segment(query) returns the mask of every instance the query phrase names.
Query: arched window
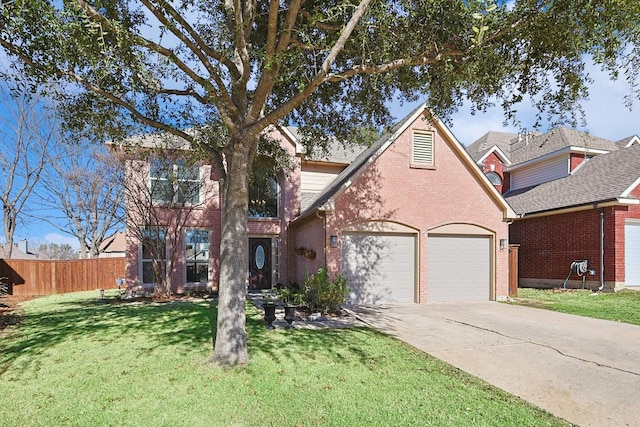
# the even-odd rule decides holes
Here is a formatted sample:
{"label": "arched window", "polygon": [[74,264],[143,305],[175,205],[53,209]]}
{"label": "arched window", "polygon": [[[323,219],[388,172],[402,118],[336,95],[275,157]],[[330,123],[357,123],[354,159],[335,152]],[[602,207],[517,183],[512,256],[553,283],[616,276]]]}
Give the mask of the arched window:
{"label": "arched window", "polygon": [[277,179],[274,172],[262,167],[253,171],[250,178],[249,187],[249,199],[248,216],[251,218],[278,218],[279,193],[279,187]]}
{"label": "arched window", "polygon": [[488,172],[486,175],[487,177],[494,186],[497,186],[502,185],[502,181],[501,176],[494,172]]}

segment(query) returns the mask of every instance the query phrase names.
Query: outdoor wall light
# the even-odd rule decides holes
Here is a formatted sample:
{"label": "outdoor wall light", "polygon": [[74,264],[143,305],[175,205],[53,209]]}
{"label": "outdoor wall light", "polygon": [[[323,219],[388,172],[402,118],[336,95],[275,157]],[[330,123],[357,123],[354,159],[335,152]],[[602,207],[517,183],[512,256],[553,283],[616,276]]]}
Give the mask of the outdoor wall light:
{"label": "outdoor wall light", "polygon": [[338,236],[336,235],[331,235],[330,238],[330,246],[333,248],[337,248],[338,244]]}
{"label": "outdoor wall light", "polygon": [[500,239],[500,250],[503,251],[506,249],[507,249],[507,239]]}

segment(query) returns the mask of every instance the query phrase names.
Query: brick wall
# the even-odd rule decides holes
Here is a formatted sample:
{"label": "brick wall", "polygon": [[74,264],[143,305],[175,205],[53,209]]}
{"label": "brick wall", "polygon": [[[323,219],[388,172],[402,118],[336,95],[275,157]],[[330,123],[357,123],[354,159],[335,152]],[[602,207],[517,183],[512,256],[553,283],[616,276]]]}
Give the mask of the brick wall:
{"label": "brick wall", "polygon": [[[600,286],[600,211],[595,209],[591,209],[576,212],[519,220],[510,225],[510,243],[521,244],[519,254],[520,286],[534,286],[553,287],[562,286],[569,273],[571,263],[576,260],[588,259],[590,269],[595,270],[595,276],[586,276],[588,288]],[[610,289],[619,288],[625,279],[624,226],[626,218],[640,218],[640,206],[616,206],[604,208],[604,276],[605,286]],[[576,275],[571,274],[568,286],[581,286],[582,279]]]}
{"label": "brick wall", "polygon": [[570,172],[574,171],[580,164],[584,162],[585,158],[585,154],[575,153],[571,153],[570,156]]}
{"label": "brick wall", "polygon": [[495,187],[502,195],[510,188],[509,181],[509,175],[504,171],[504,167],[499,157],[494,153],[489,154],[483,163],[485,164],[484,173],[494,172],[502,179],[502,184]]}
{"label": "brick wall", "polygon": [[597,210],[586,210],[572,213],[520,220],[513,223],[510,227],[510,243],[520,244],[519,255],[519,276],[522,285],[524,279],[536,279],[541,280],[548,279],[548,286],[554,286],[561,285],[569,273],[572,261],[587,259],[589,263],[589,268],[596,270],[597,276],[589,279],[595,280],[599,277],[600,265],[600,216]]}
{"label": "brick wall", "polygon": [[[301,223],[296,225],[295,232],[295,248],[291,251],[293,260],[292,261],[295,265],[295,278],[291,278],[292,281],[300,282],[305,275],[309,273],[314,273],[322,266],[326,266],[326,261],[324,251],[325,230],[324,225],[324,219],[313,216]],[[296,252],[296,248],[303,248],[315,251],[315,258],[309,258]]]}
{"label": "brick wall", "polygon": [[[452,143],[441,134],[435,133],[435,168],[411,168],[412,129],[434,129],[426,120],[418,119],[375,161],[343,192],[336,197],[334,213],[328,219],[326,235],[340,235],[344,228],[368,221],[386,221],[400,224],[415,230],[419,233],[419,262],[418,271],[420,294],[420,302],[426,302],[427,274],[427,236],[430,230],[447,224],[470,224],[481,228],[492,234],[495,242],[508,238],[507,224],[503,220],[503,214],[499,205],[481,184],[481,180],[473,175],[471,168],[476,165],[467,166],[452,149]],[[500,251],[496,245],[493,255],[495,262],[494,274],[496,286],[495,295],[499,297],[506,296],[508,291],[508,251]],[[333,269],[339,269],[339,249],[327,248],[327,264]]]}

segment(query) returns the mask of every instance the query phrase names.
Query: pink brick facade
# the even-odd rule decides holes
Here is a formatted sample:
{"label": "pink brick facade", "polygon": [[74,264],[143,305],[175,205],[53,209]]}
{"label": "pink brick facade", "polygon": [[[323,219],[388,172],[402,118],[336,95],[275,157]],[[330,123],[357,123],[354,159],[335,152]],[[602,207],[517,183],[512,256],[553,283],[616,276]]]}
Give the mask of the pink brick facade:
{"label": "pink brick facade", "polygon": [[[424,109],[420,109],[413,120],[406,123],[405,130],[397,134],[385,148],[373,156],[346,187],[336,192],[328,204],[302,212],[301,175],[303,164],[294,142],[286,132],[277,135],[292,158],[292,167],[278,176],[279,190],[279,214],[277,218],[248,219],[248,244],[263,239],[271,242],[273,262],[273,285],[300,283],[304,276],[326,266],[332,275],[342,272],[342,235],[351,228],[378,224],[398,228],[415,236],[415,258],[416,303],[426,303],[429,284],[427,267],[430,233],[457,233],[466,233],[484,235],[490,243],[490,281],[488,293],[490,299],[504,299],[508,292],[508,250],[501,250],[498,242],[509,240],[507,220],[512,213],[504,201],[473,163],[459,143],[440,122],[430,123],[424,119]],[[217,192],[189,221],[188,227],[209,230],[211,279],[206,286],[213,289],[218,287],[220,242],[220,197]],[[413,132],[417,131],[433,131],[434,166],[412,165]],[[129,235],[129,253],[127,259],[127,278],[130,290],[141,289],[141,246]],[[194,286],[185,282],[184,241],[178,243],[179,258],[172,274],[173,290],[181,292]],[[217,176],[211,175],[205,185],[218,188]],[[338,236],[337,246],[331,246],[330,236]],[[249,271],[252,260],[247,259]]]}
{"label": "pink brick facade", "polygon": [[[300,212],[300,160],[297,156],[295,143],[282,134],[276,134],[282,142],[282,147],[288,151],[291,157],[290,169],[278,175],[279,195],[278,218],[248,218],[248,238],[256,237],[271,239],[273,243],[273,250],[278,252],[278,270],[273,272],[273,284],[279,281],[286,281],[291,274],[289,270],[294,263],[292,257],[287,256],[290,250],[288,243],[288,224]],[[206,170],[211,170],[210,175],[203,180],[204,187],[215,189],[208,194],[202,205],[194,209],[185,225],[184,229],[208,230],[210,242],[210,257],[209,261],[210,279],[208,283],[186,283],[184,237],[177,242],[177,261],[171,275],[174,292],[183,292],[189,289],[209,288],[214,290],[218,288],[221,229],[221,201],[218,178],[210,166],[205,166]],[[134,235],[127,233],[127,257],[126,268],[127,286],[129,291],[148,291],[153,288],[153,284],[142,284],[141,279],[142,247]],[[147,169],[138,165],[134,167],[146,174]],[[168,253],[175,248],[167,247]],[[128,223],[128,229],[134,225]]]}
{"label": "pink brick facade", "polygon": [[[433,127],[420,116],[378,157],[367,165],[347,189],[338,193],[333,199],[333,208],[296,226],[297,234],[296,245],[307,245],[325,249],[325,260],[316,261],[314,265],[304,261],[298,262],[298,276],[308,268],[325,264],[332,274],[341,273],[342,239],[345,229],[370,224],[386,224],[414,232],[417,237],[417,270],[418,294],[416,302],[426,303],[429,278],[427,273],[428,245],[428,234],[443,226],[462,225],[482,230],[485,235],[491,236],[492,280],[491,299],[504,299],[508,292],[508,251],[498,249],[500,240],[508,240],[508,226],[505,220],[503,206],[487,187],[491,185],[474,171],[475,165],[464,160],[465,152],[457,150],[460,146],[442,126]],[[431,130],[435,132],[435,166],[427,168],[411,166],[412,138],[413,130]],[[338,236],[338,247],[332,248],[328,240],[331,235]]]}
{"label": "pink brick facade", "polygon": [[[217,179],[210,166],[205,166],[205,171],[211,171],[203,182],[205,198],[202,204],[195,208],[190,214],[183,228],[187,229],[208,230],[211,243],[220,241],[221,229],[220,203],[219,190]],[[127,287],[129,291],[151,290],[152,284],[143,284],[141,278],[142,249],[136,237],[131,232],[131,228],[137,226],[133,224],[128,224],[127,231],[127,244],[126,267]],[[167,247],[168,253],[176,249],[177,259],[171,275],[174,292],[184,292],[187,288],[185,284],[186,273],[184,268],[185,262],[184,245],[184,235],[175,241],[177,248]],[[201,283],[197,285],[188,286],[188,288],[216,288],[219,274],[219,263],[220,251],[219,244],[210,244],[210,260],[209,264],[211,280],[207,284]],[[141,173],[147,173],[145,168],[140,168]]]}

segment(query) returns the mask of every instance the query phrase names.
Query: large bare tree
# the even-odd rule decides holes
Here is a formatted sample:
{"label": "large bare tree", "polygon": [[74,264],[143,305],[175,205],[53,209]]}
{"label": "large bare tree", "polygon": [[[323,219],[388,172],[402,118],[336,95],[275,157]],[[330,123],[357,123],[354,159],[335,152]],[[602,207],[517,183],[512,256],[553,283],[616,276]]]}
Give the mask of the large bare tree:
{"label": "large bare tree", "polygon": [[15,231],[20,221],[28,221],[29,215],[33,210],[32,202],[34,192],[41,181],[43,171],[46,167],[49,154],[58,141],[58,128],[47,100],[38,94],[25,94],[16,89],[12,90],[3,85],[0,89],[0,102],[4,107],[0,116],[0,200],[3,212],[3,226],[5,241],[5,257],[11,258]]}
{"label": "large bare tree", "polygon": [[65,122],[71,129],[104,138],[152,129],[167,132],[205,149],[221,180],[223,201],[219,296],[214,361],[225,366],[248,362],[244,287],[249,173],[265,127],[282,120],[297,123],[311,142],[321,143],[327,135],[343,140],[357,140],[357,129],[387,126],[392,119],[386,106],[393,97],[411,101],[424,96],[436,114],[444,118],[467,98],[480,110],[497,101],[511,117],[521,101],[530,99],[540,109],[563,119],[574,119],[575,103],[587,94],[584,61],[591,57],[614,75],[622,73],[633,82],[637,75],[640,8],[638,1],[544,0],[487,1],[475,0],[269,0],[201,0],[179,1],[157,0],[15,0],[3,2],[0,15],[0,43],[11,56],[22,61],[35,81],[63,80],[75,84],[60,94],[68,108]]}
{"label": "large bare tree", "polygon": [[79,258],[92,258],[98,256],[100,247],[105,238],[120,225],[124,225],[124,193],[123,180],[124,174],[113,153],[102,146],[97,147],[75,142],[57,144],[51,152],[47,166],[43,172],[43,178],[38,200],[39,204],[47,212],[60,212],[60,215],[39,216],[40,218],[64,233],[70,234],[79,241]]}

